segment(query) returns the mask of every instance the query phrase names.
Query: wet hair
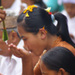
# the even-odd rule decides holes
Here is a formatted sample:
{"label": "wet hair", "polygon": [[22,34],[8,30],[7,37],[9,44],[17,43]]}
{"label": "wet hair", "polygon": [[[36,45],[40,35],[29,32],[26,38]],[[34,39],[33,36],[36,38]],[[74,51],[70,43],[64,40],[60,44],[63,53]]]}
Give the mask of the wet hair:
{"label": "wet hair", "polygon": [[52,70],[59,71],[60,68],[62,68],[67,72],[71,74],[69,75],[75,75],[75,56],[71,53],[73,52],[71,52],[67,49],[63,47],[56,47],[48,51],[43,55],[41,59],[45,65],[49,70]]}
{"label": "wet hair", "polygon": [[31,33],[37,34],[39,31],[39,29],[45,27],[45,28],[49,34],[50,33],[52,35],[56,35],[61,36],[62,40],[67,42],[73,46],[74,48],[75,46],[75,45],[72,41],[69,35],[68,30],[66,17],[60,13],[58,13],[54,14],[55,18],[58,22],[57,26],[56,27],[53,23],[53,21],[50,14],[43,9],[44,8],[36,7],[38,8],[33,8],[33,12],[27,11],[29,15],[29,17],[24,16],[27,14],[25,13],[21,13],[18,18],[17,20],[19,27],[20,25],[23,26],[24,30],[28,32],[33,32]]}

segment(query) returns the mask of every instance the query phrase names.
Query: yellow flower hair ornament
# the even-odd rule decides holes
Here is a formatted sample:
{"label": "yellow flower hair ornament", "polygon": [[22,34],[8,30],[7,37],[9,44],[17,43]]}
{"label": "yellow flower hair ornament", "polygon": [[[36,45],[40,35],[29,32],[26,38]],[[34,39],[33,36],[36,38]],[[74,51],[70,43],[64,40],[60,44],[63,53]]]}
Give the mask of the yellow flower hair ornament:
{"label": "yellow flower hair ornament", "polygon": [[49,7],[46,9],[44,10],[47,11],[49,13],[51,9],[51,7]]}
{"label": "yellow flower hair ornament", "polygon": [[[45,32],[47,33],[46,29]],[[42,28],[45,29],[45,27]]]}
{"label": "yellow flower hair ornament", "polygon": [[44,10],[47,11],[50,16],[51,14],[51,18],[54,23],[55,19],[54,15],[50,12],[51,8],[52,7],[48,7],[48,8]]}
{"label": "yellow flower hair ornament", "polygon": [[27,7],[28,8],[24,10],[23,13],[26,13],[26,17],[29,17],[29,15],[27,11],[33,12],[33,8],[37,8],[37,6],[33,5],[31,5]]}

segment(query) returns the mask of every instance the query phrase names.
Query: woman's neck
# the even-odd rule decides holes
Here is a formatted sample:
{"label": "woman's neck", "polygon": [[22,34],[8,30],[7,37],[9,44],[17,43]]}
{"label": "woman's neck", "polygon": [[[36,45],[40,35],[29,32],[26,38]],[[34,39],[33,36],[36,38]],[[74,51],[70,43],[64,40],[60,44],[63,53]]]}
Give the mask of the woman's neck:
{"label": "woman's neck", "polygon": [[49,37],[48,36],[48,40],[47,43],[48,41],[47,48],[46,50],[48,50],[52,48],[52,46],[58,37],[59,36],[54,35]]}

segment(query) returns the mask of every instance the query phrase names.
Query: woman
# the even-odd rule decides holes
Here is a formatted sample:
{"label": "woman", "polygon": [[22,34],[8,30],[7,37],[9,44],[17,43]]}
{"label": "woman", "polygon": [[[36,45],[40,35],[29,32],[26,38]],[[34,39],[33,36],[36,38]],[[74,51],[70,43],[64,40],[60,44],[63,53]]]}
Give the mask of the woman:
{"label": "woman", "polygon": [[63,47],[56,47],[50,50],[42,56],[41,60],[41,64],[40,64],[42,75],[75,75],[75,57],[72,52],[67,49]]}
{"label": "woman", "polygon": [[71,37],[71,38],[75,44],[75,28],[74,30],[75,26],[75,9],[74,11],[75,7],[75,0],[70,0],[72,1],[68,0],[62,0],[64,5],[65,10],[61,12],[63,13],[61,14],[63,14],[67,17],[68,21],[67,24],[68,22],[68,27],[69,33]]}
{"label": "woman", "polygon": [[[33,68],[34,68],[34,72],[35,74],[36,75],[40,75],[41,71],[40,70],[40,63],[38,63],[37,62],[39,58],[40,55],[42,54],[43,50],[50,50],[51,48],[59,46],[68,48],[68,49],[74,53],[75,56],[75,45],[71,40],[69,36],[68,30],[67,28],[66,17],[63,15],[59,13],[58,13],[54,15],[56,20],[58,21],[58,25],[56,27],[53,22],[54,20],[53,15],[52,17],[51,13],[49,13],[43,9],[39,7],[32,5],[33,6],[29,6],[24,12],[22,12],[18,18],[17,23],[18,21],[18,31],[21,37],[24,41],[24,46],[26,50],[17,49],[17,47],[16,46],[12,44],[11,46],[10,44],[10,49],[15,56],[20,57],[23,59],[23,75],[24,73],[27,75],[31,75],[31,72],[33,71],[30,72],[26,72],[30,70],[25,69],[27,65],[27,67],[27,68],[32,70]],[[32,65],[30,64],[34,64],[32,66],[32,68],[28,67],[28,66]],[[35,65],[37,63],[36,67],[35,68],[34,67]],[[27,74],[25,73],[29,73]]]}

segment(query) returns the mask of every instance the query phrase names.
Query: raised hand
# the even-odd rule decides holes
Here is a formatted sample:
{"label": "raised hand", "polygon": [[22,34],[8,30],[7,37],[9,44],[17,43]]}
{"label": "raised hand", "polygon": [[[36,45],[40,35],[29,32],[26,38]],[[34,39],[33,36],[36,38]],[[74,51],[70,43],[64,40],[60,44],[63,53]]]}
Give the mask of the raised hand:
{"label": "raised hand", "polygon": [[33,66],[31,53],[25,50],[20,49],[15,46],[16,45],[10,44],[9,47],[9,51],[13,52],[11,53],[18,57],[22,58],[22,61],[23,71],[22,75],[33,75]]}
{"label": "raised hand", "polygon": [[28,51],[21,49],[17,48],[16,45],[12,44],[10,44],[9,47],[9,51],[13,52],[11,53],[13,54],[17,57],[22,58],[26,58],[26,59],[30,57],[31,59],[30,55],[31,57],[31,53]]}
{"label": "raised hand", "polygon": [[11,56],[11,51],[8,51],[8,45],[2,40],[0,40],[0,55],[7,56]]}
{"label": "raised hand", "polygon": [[0,73],[0,75],[4,75],[2,74]]}
{"label": "raised hand", "polygon": [[6,16],[6,15],[5,11],[4,11],[0,9],[0,22],[4,20]]}

